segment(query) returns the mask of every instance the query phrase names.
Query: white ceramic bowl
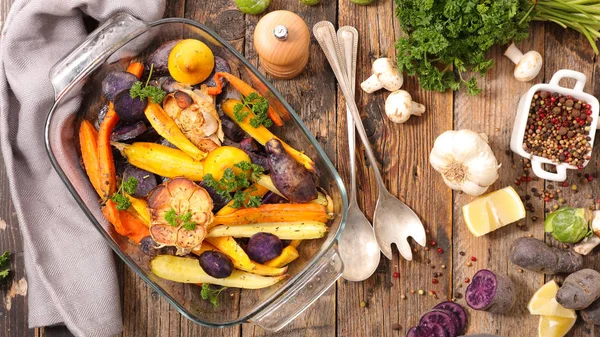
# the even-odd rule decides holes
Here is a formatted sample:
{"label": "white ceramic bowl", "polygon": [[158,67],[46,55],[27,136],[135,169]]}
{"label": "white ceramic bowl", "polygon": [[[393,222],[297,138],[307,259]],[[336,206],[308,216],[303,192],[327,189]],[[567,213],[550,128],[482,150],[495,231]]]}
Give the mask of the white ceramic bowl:
{"label": "white ceramic bowl", "polygon": [[[542,83],[532,86],[520,99],[514,124],[512,133],[510,146],[512,151],[521,156],[531,160],[531,166],[534,174],[543,179],[561,182],[566,180],[567,174],[567,169],[572,169],[577,170],[577,167],[566,163],[556,163],[547,158],[533,155],[524,150],[523,145],[526,130],[529,111],[531,102],[535,93],[541,91],[556,92],[563,95],[571,95],[574,99],[583,100],[592,106],[592,126],[589,132],[590,142],[593,146],[599,115],[599,101],[593,96],[583,91],[583,89],[587,80],[586,76],[582,73],[571,70],[562,69],[555,73],[548,84]],[[571,78],[576,80],[576,84],[573,88],[569,88],[559,85],[560,80],[564,78]],[[556,167],[556,173],[546,171],[543,164],[548,164]],[[586,160],[583,164],[583,168],[588,164],[589,160]]]}

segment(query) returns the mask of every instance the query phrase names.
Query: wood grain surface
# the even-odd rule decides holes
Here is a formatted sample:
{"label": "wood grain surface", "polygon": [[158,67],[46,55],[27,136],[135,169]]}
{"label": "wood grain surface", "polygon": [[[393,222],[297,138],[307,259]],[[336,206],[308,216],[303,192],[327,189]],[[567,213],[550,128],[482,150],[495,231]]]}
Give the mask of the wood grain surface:
{"label": "wood grain surface", "polygon": [[[507,259],[510,244],[516,237],[529,236],[552,241],[543,234],[544,209],[551,209],[558,201],[546,202],[533,191],[559,191],[568,204],[579,207],[597,206],[600,159],[596,154],[585,171],[569,173],[568,187],[533,179],[521,182],[522,174],[527,175],[528,165],[509,151],[509,140],[518,99],[532,84],[517,82],[512,75],[514,65],[503,55],[504,47],[494,47],[489,53],[496,63],[481,84],[483,91],[479,96],[471,97],[462,90],[458,92],[434,93],[421,90],[416,79],[406,78],[404,88],[419,102],[425,104],[427,110],[423,117],[414,117],[402,125],[391,123],[384,114],[385,91],[369,95],[357,90],[357,102],[386,183],[391,192],[401,198],[419,214],[429,232],[428,241],[435,241],[435,246],[417,249],[412,263],[402,260],[396,251],[392,262],[382,257],[379,268],[369,280],[357,283],[341,280],[287,327],[278,333],[269,333],[250,324],[222,329],[203,328],[188,321],[121,262],[118,267],[123,305],[123,337],[165,337],[218,336],[228,337],[281,336],[404,336],[409,327],[416,324],[420,315],[440,301],[453,298],[464,305],[465,278],[471,278],[478,269],[488,268],[511,277],[518,286],[518,303],[508,315],[500,316],[470,310],[469,333],[492,333],[508,337],[537,336],[538,319],[528,314],[525,306],[534,291],[551,278],[519,269]],[[513,185],[530,207],[526,219],[480,238],[474,238],[465,227],[460,207],[474,198],[449,190],[428,162],[429,152],[438,134],[453,128],[467,128],[487,134],[493,150],[502,165],[500,178],[491,189]],[[329,66],[312,36],[308,68],[293,80],[271,80],[300,115],[337,167],[345,181],[349,178],[345,105]],[[395,57],[394,42],[401,32],[394,14],[394,0],[379,0],[371,6],[357,6],[347,0],[335,1],[324,0],[317,6],[306,6],[295,0],[273,0],[268,11],[284,9],[298,13],[310,27],[321,20],[333,21],[336,26],[351,25],[360,31],[357,77],[359,82],[370,76],[370,63],[378,57]],[[21,240],[16,215],[10,200],[4,166],[0,164],[0,250],[12,251],[11,266],[14,272],[9,280],[0,286],[0,336],[72,336],[64,327],[27,329],[27,296],[8,296],[25,274]],[[595,84],[599,71],[595,57],[584,37],[551,24],[536,23],[532,26],[530,38],[518,44],[522,51],[533,49],[544,55],[544,68],[534,82],[547,82],[555,71],[564,68],[580,71],[588,76],[587,91],[599,97],[600,87]],[[227,40],[263,72],[253,45],[254,28],[261,16],[244,15],[237,10],[233,0],[169,0],[165,17],[185,17],[206,24]],[[371,220],[375,204],[377,191],[373,175],[364,157],[363,146],[357,147],[359,204]],[[600,330],[579,320],[568,337],[600,336]],[[585,259],[587,266],[600,270],[600,258],[596,252]],[[12,0],[0,0],[0,19],[4,21]],[[577,194],[571,190],[572,183],[578,186]],[[589,183],[585,174],[593,176]]]}

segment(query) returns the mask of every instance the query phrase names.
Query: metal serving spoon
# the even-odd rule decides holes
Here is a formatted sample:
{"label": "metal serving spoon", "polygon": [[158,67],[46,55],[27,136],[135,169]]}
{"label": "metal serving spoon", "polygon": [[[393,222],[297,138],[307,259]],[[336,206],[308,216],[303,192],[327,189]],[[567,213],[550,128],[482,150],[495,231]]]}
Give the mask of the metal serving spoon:
{"label": "metal serving spoon", "polygon": [[408,260],[412,260],[412,252],[408,240],[409,236],[422,246],[426,245],[426,234],[420,219],[409,207],[389,193],[386,189],[379,170],[377,161],[371,147],[350,88],[348,84],[348,76],[344,68],[340,64],[338,55],[341,54],[339,45],[336,40],[333,24],[327,21],[321,21],[313,26],[313,32],[317,40],[330,64],[345,98],[346,104],[352,114],[360,137],[365,147],[366,154],[374,173],[378,185],[379,195],[374,214],[374,231],[380,249],[389,260],[393,258],[391,244],[395,243],[401,255]]}
{"label": "metal serving spoon", "polygon": [[[351,113],[347,107],[348,143],[350,162],[350,192],[348,214],[345,227],[339,238],[338,245],[340,254],[344,265],[343,278],[350,281],[362,281],[370,277],[375,271],[379,264],[380,258],[380,251],[374,233],[372,225],[360,209],[357,202],[356,191],[355,124]],[[337,40],[343,52],[339,56],[341,63],[345,65],[349,80],[348,85],[354,95],[358,43],[358,32],[354,27],[346,26],[338,29]]]}

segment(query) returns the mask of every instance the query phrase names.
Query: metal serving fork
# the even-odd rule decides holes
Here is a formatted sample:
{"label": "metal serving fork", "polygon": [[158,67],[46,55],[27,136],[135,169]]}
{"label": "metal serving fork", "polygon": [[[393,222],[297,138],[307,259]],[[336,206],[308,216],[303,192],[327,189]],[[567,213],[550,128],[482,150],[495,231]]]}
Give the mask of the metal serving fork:
{"label": "metal serving fork", "polygon": [[353,98],[352,90],[349,86],[348,75],[345,68],[341,66],[338,55],[342,52],[337,42],[335,30],[332,23],[327,21],[321,21],[313,26],[313,32],[327,59],[335,75],[346,102],[347,107],[353,116],[360,138],[365,147],[365,151],[374,173],[378,187],[379,193],[373,219],[373,223],[375,234],[379,247],[384,255],[389,259],[393,258],[391,244],[395,243],[401,255],[407,260],[412,260],[412,251],[407,237],[411,237],[422,246],[426,245],[426,234],[421,220],[409,207],[389,193],[385,186],[379,170],[377,161],[371,147],[357,107]]}

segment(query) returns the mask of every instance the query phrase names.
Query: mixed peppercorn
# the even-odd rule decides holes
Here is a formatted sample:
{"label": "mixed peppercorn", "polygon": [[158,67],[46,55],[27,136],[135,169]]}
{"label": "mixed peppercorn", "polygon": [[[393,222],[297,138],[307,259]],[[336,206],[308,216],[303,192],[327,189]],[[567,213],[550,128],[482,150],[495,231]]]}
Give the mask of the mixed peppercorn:
{"label": "mixed peppercorn", "polygon": [[550,93],[546,91],[542,91],[535,94],[531,103],[525,136],[523,144],[523,148],[532,155],[548,158],[554,162],[568,163],[582,170],[585,161],[590,159],[591,143],[590,131],[593,119],[591,107],[587,102],[573,98],[569,95],[564,96],[558,93]]}

